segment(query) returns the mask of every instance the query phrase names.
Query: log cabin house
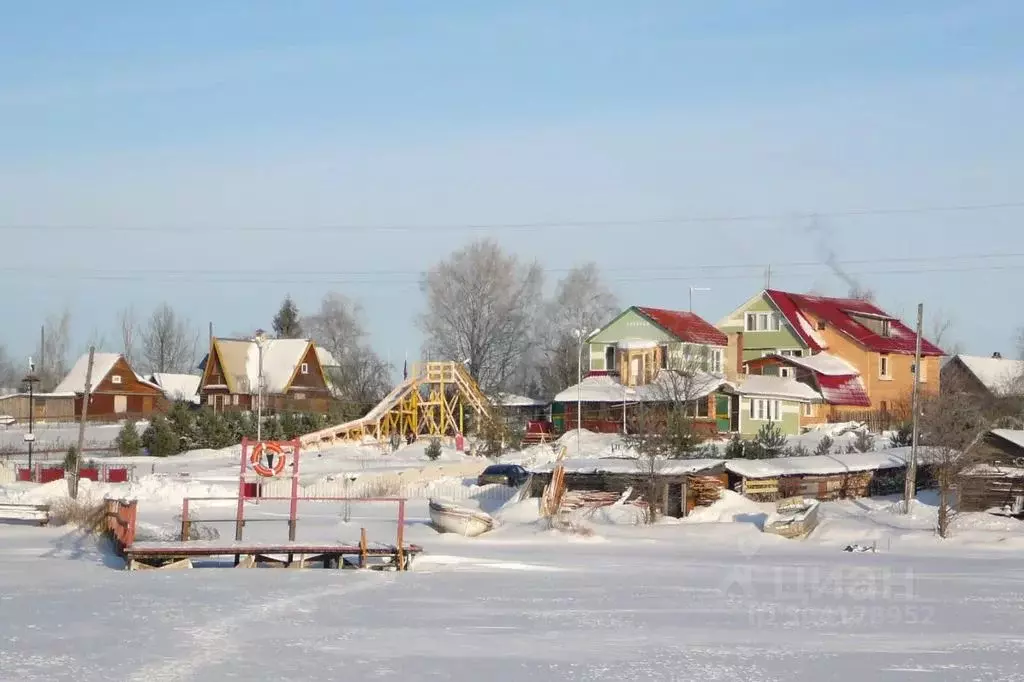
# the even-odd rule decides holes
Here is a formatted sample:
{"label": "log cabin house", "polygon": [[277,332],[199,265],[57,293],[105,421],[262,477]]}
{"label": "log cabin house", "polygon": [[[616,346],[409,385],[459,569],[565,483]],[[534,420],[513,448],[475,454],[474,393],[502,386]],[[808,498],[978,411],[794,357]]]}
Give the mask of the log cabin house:
{"label": "log cabin house", "polygon": [[255,410],[261,366],[261,353],[264,387],[264,409],[271,411],[290,411],[327,413],[332,399],[331,387],[321,363],[322,354],[308,339],[267,339],[261,351],[255,341],[214,337],[211,341],[211,348],[202,366],[203,372],[198,389],[202,405],[208,405],[218,412],[235,410],[244,411]]}
{"label": "log cabin house", "polygon": [[992,429],[983,438],[970,455],[977,462],[961,474],[957,483],[959,511],[973,512],[995,510],[1016,516],[1024,513],[1024,430],[1002,429]]}
{"label": "log cabin house", "polygon": [[[133,370],[124,356],[117,353],[98,353],[94,353],[90,396],[86,419],[101,421],[128,419],[144,419],[166,408],[166,400],[160,387],[144,379]],[[81,355],[69,372],[54,390],[53,394],[74,394],[74,418],[79,421],[82,415],[89,353]]]}

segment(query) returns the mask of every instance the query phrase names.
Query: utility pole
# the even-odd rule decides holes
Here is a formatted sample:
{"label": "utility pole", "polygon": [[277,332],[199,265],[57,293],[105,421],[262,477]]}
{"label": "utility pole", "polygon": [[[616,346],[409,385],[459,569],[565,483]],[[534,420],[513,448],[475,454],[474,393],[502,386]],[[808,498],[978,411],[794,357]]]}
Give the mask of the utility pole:
{"label": "utility pole", "polygon": [[67,479],[69,495],[72,499],[77,499],[79,478],[80,463],[84,441],[85,429],[92,386],[91,382],[95,350],[95,346],[90,346],[85,381],[82,408],[80,418],[76,452],[76,456],[72,464],[71,476]]}
{"label": "utility pole", "polygon": [[916,477],[920,406],[919,401],[919,393],[921,366],[921,352],[923,317],[923,303],[918,303],[917,316],[914,364],[914,379],[912,395],[912,439],[910,459],[907,463],[904,497],[904,514],[910,514],[911,504],[916,494]]}

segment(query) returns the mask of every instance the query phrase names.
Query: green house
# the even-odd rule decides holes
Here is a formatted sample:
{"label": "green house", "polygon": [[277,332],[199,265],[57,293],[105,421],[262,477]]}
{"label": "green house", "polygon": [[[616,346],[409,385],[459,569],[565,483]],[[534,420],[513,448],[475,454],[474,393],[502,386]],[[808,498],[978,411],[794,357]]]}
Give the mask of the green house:
{"label": "green house", "polygon": [[[728,339],[728,349],[726,361],[730,376],[740,372],[739,367],[742,363],[759,358],[772,353],[787,356],[806,356],[811,354],[811,350],[799,335],[793,331],[786,318],[779,310],[766,292],[762,291],[747,301],[718,322],[717,328],[726,334]],[[782,368],[782,376],[792,376],[791,368]],[[737,353],[741,356],[738,363],[736,359]]]}
{"label": "green house", "polygon": [[738,432],[746,438],[754,437],[765,423],[775,423],[784,435],[795,436],[801,434],[803,424],[812,418],[815,413],[815,406],[824,402],[820,393],[811,386],[791,378],[768,375],[749,375],[736,382],[736,393],[739,401]]}

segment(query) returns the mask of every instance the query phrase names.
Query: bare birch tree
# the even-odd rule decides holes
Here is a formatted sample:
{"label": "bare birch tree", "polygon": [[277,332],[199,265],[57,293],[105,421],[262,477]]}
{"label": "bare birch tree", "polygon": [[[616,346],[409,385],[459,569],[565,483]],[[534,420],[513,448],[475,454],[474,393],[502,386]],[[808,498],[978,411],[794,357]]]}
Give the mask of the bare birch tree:
{"label": "bare birch tree", "polygon": [[486,392],[504,391],[520,369],[531,347],[533,327],[540,300],[543,275],[538,263],[526,264],[513,254],[507,254],[493,239],[485,238],[473,242],[452,254],[425,274],[420,286],[426,297],[426,311],[417,322],[425,337],[425,346],[431,357],[465,363],[468,370]]}
{"label": "bare birch tree", "polygon": [[[618,309],[618,302],[615,296],[602,280],[597,264],[589,263],[573,269],[558,283],[553,297],[545,304],[536,333],[541,355],[538,370],[541,385],[546,395],[553,395],[566,387],[577,383],[580,363],[584,374],[589,370],[589,357],[584,338],[607,322]],[[582,342],[583,359],[579,360]]]}
{"label": "bare birch tree", "polygon": [[134,368],[137,358],[139,340],[139,325],[138,318],[133,306],[129,306],[118,312],[118,322],[120,330],[122,353],[125,357],[130,365]]}
{"label": "bare birch tree", "polygon": [[323,298],[319,311],[302,319],[301,326],[315,344],[331,353],[338,365],[324,368],[336,389],[338,398],[354,407],[367,408],[377,402],[391,390],[390,368],[365,341],[366,334],[361,321],[361,308],[357,303],[340,293],[330,292]]}
{"label": "bare birch tree", "polygon": [[41,362],[39,374],[41,381],[41,390],[52,390],[64,377],[70,369],[68,355],[70,348],[71,320],[71,314],[69,309],[65,308],[60,314],[49,316],[44,324],[43,346],[40,350]]}
{"label": "bare birch tree", "polygon": [[[13,391],[17,389],[24,375],[19,375],[15,362],[8,352],[6,346],[0,345],[0,396],[9,390]],[[27,366],[25,369],[27,374]]]}
{"label": "bare birch tree", "polygon": [[195,365],[199,339],[199,334],[191,326],[187,319],[181,318],[167,303],[163,303],[154,310],[141,334],[141,352],[149,371],[165,373],[189,373]]}

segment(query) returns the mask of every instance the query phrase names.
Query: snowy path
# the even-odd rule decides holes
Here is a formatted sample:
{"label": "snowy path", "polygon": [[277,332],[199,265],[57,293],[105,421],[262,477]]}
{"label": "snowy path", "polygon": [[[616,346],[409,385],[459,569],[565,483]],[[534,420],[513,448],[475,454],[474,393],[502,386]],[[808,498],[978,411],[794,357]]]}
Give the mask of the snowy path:
{"label": "snowy path", "polygon": [[423,537],[430,550],[407,575],[322,571],[200,569],[170,573],[129,573],[108,569],[90,545],[53,529],[0,527],[4,548],[0,563],[0,679],[37,680],[391,679],[414,680],[747,680],[1017,680],[1024,643],[1024,574],[1014,553],[998,551],[962,559],[954,547],[943,559],[912,554],[847,554],[830,547],[769,540],[744,524],[698,524],[645,529],[646,537],[629,536],[638,529],[613,529],[602,538],[579,540],[509,529],[488,539]]}

